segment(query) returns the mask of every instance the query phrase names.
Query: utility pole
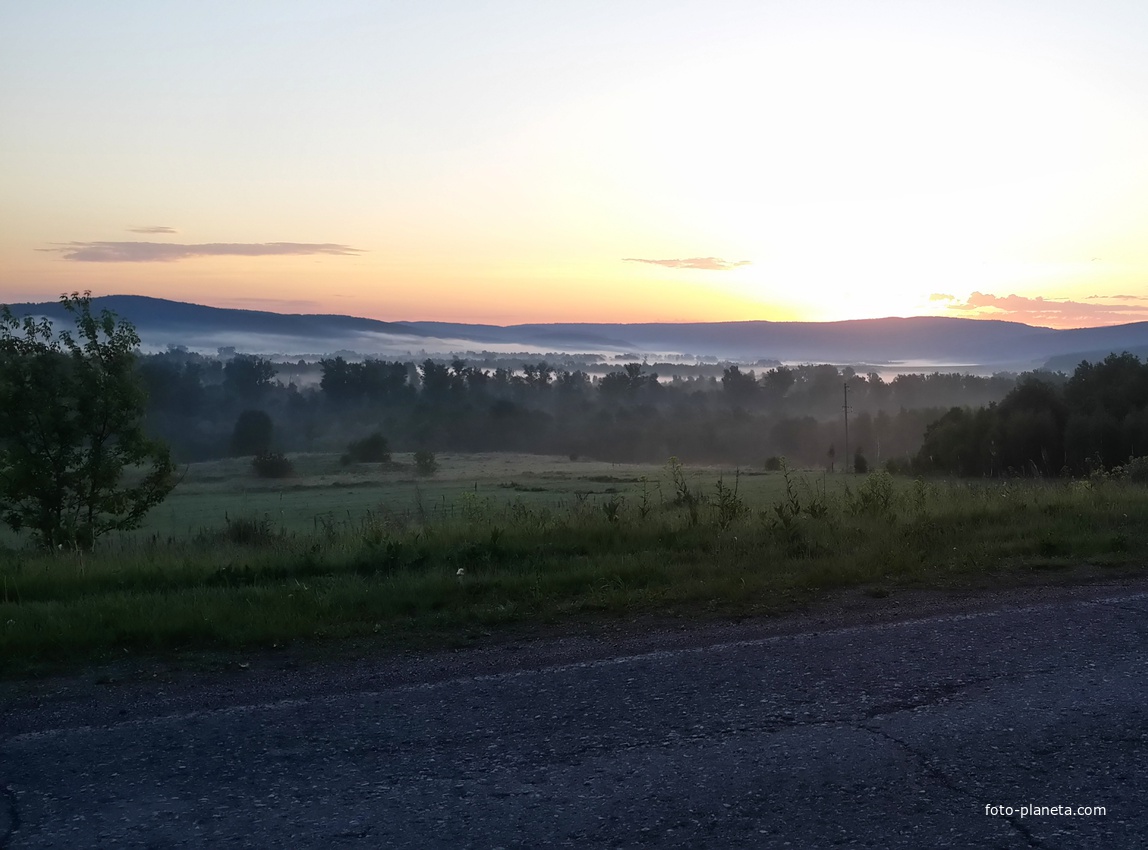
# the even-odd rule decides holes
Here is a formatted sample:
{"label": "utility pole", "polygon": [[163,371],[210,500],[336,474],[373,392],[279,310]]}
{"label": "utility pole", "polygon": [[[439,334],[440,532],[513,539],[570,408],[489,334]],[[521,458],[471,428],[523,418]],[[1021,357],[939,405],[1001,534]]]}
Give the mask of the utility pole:
{"label": "utility pole", "polygon": [[850,471],[850,464],[848,426],[848,414],[849,410],[848,397],[848,382],[846,381],[843,386],[844,388],[844,399],[843,410],[844,414],[845,436],[844,446],[845,450],[844,461],[846,471]]}

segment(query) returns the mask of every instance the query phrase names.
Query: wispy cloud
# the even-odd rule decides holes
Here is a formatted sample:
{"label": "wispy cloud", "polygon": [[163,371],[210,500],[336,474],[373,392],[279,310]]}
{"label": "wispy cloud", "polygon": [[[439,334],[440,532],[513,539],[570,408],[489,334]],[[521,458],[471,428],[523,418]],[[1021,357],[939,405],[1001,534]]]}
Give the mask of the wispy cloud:
{"label": "wispy cloud", "polygon": [[948,301],[950,302],[959,300],[954,295],[943,293],[930,293],[928,300],[931,301]]}
{"label": "wispy cloud", "polygon": [[752,264],[749,260],[729,261],[715,257],[697,257],[699,258],[672,259],[622,258],[626,262],[636,262],[657,265],[672,268],[697,269],[715,271],[724,271]]}
{"label": "wispy cloud", "polygon": [[144,234],[174,234],[178,232],[175,228],[164,226],[147,226],[143,227],[129,228],[129,232]]}
{"label": "wispy cloud", "polygon": [[[1090,298],[1086,297],[1085,301],[1060,300],[1016,295],[998,296],[974,291],[964,302],[954,299],[945,305],[945,309],[970,314],[974,313],[983,318],[1007,319],[1038,325],[1064,328],[1115,324],[1148,320],[1148,305],[1089,303]],[[1141,300],[1139,296],[1128,296],[1133,299]],[[1107,296],[1114,299],[1118,296]]]}
{"label": "wispy cloud", "polygon": [[1087,296],[1087,300],[1111,300],[1134,301],[1148,301],[1148,297],[1144,296],[1130,295],[1092,295]]}
{"label": "wispy cloud", "polygon": [[195,257],[216,256],[280,256],[325,254],[329,255],[352,256],[363,252],[350,246],[330,243],[215,243],[191,244],[140,242],[69,242],[38,250],[60,254],[63,259],[78,262],[171,262]]}

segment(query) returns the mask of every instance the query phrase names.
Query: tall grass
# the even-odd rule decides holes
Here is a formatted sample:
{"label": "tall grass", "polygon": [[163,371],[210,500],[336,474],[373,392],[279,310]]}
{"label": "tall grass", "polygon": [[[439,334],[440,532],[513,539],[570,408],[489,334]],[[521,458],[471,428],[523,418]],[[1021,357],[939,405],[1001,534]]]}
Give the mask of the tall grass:
{"label": "tall grass", "polygon": [[440,634],[510,622],[544,622],[589,611],[620,615],[657,611],[747,613],[772,610],[825,589],[865,585],[881,595],[894,585],[941,586],[1002,573],[1052,568],[1084,562],[1100,565],[1141,563],[1148,548],[1148,534],[1143,527],[1148,489],[1125,481],[958,483],[898,480],[881,471],[829,489],[824,478],[801,476],[783,468],[774,499],[746,496],[737,476],[690,482],[672,463],[664,481],[642,483],[639,493],[586,495],[557,506],[462,493],[445,511],[316,518],[308,531],[279,527],[267,516],[228,517],[225,527],[181,537],[126,538],[93,553],[0,551],[0,668],[90,658],[121,650],[155,652],[181,648],[266,646],[298,639],[370,635]]}

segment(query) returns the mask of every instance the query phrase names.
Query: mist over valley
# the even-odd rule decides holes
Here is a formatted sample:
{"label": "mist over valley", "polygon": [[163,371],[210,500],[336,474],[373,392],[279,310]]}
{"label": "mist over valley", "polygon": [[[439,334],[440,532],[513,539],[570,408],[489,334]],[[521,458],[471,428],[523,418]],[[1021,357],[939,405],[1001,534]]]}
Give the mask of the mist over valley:
{"label": "mist over valley", "polygon": [[[1090,328],[1059,330],[997,320],[932,317],[869,319],[838,322],[596,323],[525,324],[505,326],[427,321],[383,321],[342,315],[294,314],[212,307],[141,296],[115,295],[93,298],[93,309],[108,309],[135,325],[145,351],[156,352],[177,346],[208,355],[223,350],[287,359],[317,359],[337,353],[350,358],[391,358],[473,356],[487,352],[498,355],[594,355],[606,362],[622,359],[767,364],[834,363],[889,376],[911,372],[951,371],[983,375],[1054,367],[1071,370],[1082,358],[1099,359],[1110,353],[1148,350],[1148,322]],[[56,302],[12,304],[13,312],[61,319],[64,313]]]}

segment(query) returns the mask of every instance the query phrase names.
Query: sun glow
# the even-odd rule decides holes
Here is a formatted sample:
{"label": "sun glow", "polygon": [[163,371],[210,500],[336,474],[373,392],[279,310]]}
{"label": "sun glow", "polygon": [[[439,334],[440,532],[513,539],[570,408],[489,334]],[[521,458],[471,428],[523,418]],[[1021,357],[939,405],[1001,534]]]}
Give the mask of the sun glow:
{"label": "sun glow", "polygon": [[[1096,24],[1060,6],[1040,13],[1006,0],[972,0],[957,10],[894,3],[718,4],[668,0],[653,19],[636,4],[525,4],[505,20],[480,4],[447,12],[417,5],[366,11],[336,2],[322,15],[288,3],[275,31],[240,3],[221,27],[179,10],[131,16],[129,31],[155,36],[124,41],[125,13],[77,12],[62,26],[49,1],[0,13],[5,155],[0,165],[2,300],[87,288],[220,303],[313,304],[316,311],[359,312],[376,317],[494,322],[853,318],[908,314],[997,315],[968,301],[973,292],[1027,297],[1075,300],[1148,291],[1148,113],[1143,106],[1148,67],[1141,44],[1148,13],[1095,9]],[[231,255],[136,247],[130,263],[117,251],[58,249],[127,241],[238,246]],[[341,255],[271,256],[260,245],[346,245]],[[1084,309],[1062,321],[1118,321]]]}
{"label": "sun glow", "polygon": [[930,309],[928,293],[1005,287],[1094,285],[1098,267],[1086,265],[1099,246],[1091,210],[1130,205],[1129,176],[1147,183],[1138,153],[1123,140],[1145,134],[1114,99],[1060,73],[1054,65],[989,54],[971,57],[953,44],[858,44],[854,40],[800,46],[759,58],[685,67],[584,105],[582,112],[567,113],[546,133],[567,139],[570,173],[613,182],[632,204],[648,210],[641,226],[654,254],[681,255],[708,245],[726,258],[753,257],[753,265],[720,274],[719,286],[758,303],[822,319],[914,313]]}

